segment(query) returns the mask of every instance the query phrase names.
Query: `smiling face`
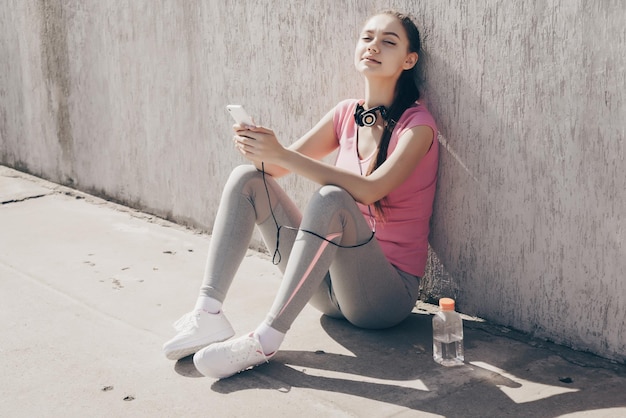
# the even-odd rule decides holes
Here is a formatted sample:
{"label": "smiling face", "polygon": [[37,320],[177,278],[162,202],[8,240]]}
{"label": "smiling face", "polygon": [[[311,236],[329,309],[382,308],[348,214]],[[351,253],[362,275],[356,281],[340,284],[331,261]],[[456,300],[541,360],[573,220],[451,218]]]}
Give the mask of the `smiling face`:
{"label": "smiling face", "polygon": [[417,52],[409,52],[409,41],[405,30],[401,22],[394,16],[387,14],[378,14],[368,20],[361,32],[355,51],[355,65],[358,71],[368,77],[388,77],[397,79],[404,70],[411,69],[418,60]]}

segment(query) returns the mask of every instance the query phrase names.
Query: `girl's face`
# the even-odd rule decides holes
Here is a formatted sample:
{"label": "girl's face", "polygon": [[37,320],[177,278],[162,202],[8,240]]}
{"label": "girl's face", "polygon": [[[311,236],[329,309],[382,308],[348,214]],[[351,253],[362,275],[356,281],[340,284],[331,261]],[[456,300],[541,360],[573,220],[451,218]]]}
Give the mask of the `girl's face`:
{"label": "girl's face", "polygon": [[418,60],[417,52],[409,52],[409,42],[402,23],[392,15],[380,14],[369,19],[362,30],[355,51],[355,65],[357,70],[366,76],[398,78],[403,71],[412,68]]}

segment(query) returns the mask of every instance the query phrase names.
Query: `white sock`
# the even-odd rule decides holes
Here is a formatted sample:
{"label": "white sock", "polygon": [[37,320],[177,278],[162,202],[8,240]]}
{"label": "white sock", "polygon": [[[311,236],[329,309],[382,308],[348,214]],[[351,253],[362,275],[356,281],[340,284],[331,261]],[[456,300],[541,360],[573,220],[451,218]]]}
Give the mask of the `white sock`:
{"label": "white sock", "polygon": [[262,347],[265,355],[271,354],[278,350],[284,339],[286,334],[278,331],[270,326],[263,322],[258,326],[254,332],[259,338]]}
{"label": "white sock", "polygon": [[195,305],[194,310],[204,310],[210,313],[215,314],[220,313],[222,306],[222,302],[210,297],[204,296],[199,296],[197,300]]}

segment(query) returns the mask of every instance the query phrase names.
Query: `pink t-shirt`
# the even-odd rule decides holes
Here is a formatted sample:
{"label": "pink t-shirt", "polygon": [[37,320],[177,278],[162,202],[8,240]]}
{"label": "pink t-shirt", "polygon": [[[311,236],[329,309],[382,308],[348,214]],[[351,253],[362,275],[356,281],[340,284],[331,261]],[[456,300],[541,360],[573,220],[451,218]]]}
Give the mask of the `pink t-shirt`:
{"label": "pink t-shirt", "polygon": [[[398,268],[408,273],[423,277],[427,258],[429,227],[436,187],[439,145],[437,138],[437,128],[431,113],[422,105],[417,103],[405,111],[397,123],[391,137],[388,149],[388,155],[394,152],[399,138],[405,131],[420,125],[429,126],[433,131],[433,143],[430,149],[407,179],[398,187],[387,195],[385,209],[386,222],[378,222],[376,229],[376,237],[389,261]],[[339,142],[339,149],[335,165],[352,172],[366,174],[373,156],[360,160],[357,150],[357,128],[354,118],[354,113],[358,100],[343,100],[336,106],[333,120],[335,132]],[[367,206],[358,204],[364,216],[369,220],[369,211]]]}

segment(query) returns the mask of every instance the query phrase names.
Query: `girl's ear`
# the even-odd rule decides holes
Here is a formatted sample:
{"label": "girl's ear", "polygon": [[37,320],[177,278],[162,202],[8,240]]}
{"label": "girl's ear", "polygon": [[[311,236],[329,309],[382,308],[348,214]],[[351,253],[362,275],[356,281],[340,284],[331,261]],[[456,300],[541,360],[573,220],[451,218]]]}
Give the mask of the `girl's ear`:
{"label": "girl's ear", "polygon": [[403,70],[408,70],[412,68],[416,65],[417,62],[419,57],[417,53],[415,52],[411,52],[407,57],[403,66]]}

